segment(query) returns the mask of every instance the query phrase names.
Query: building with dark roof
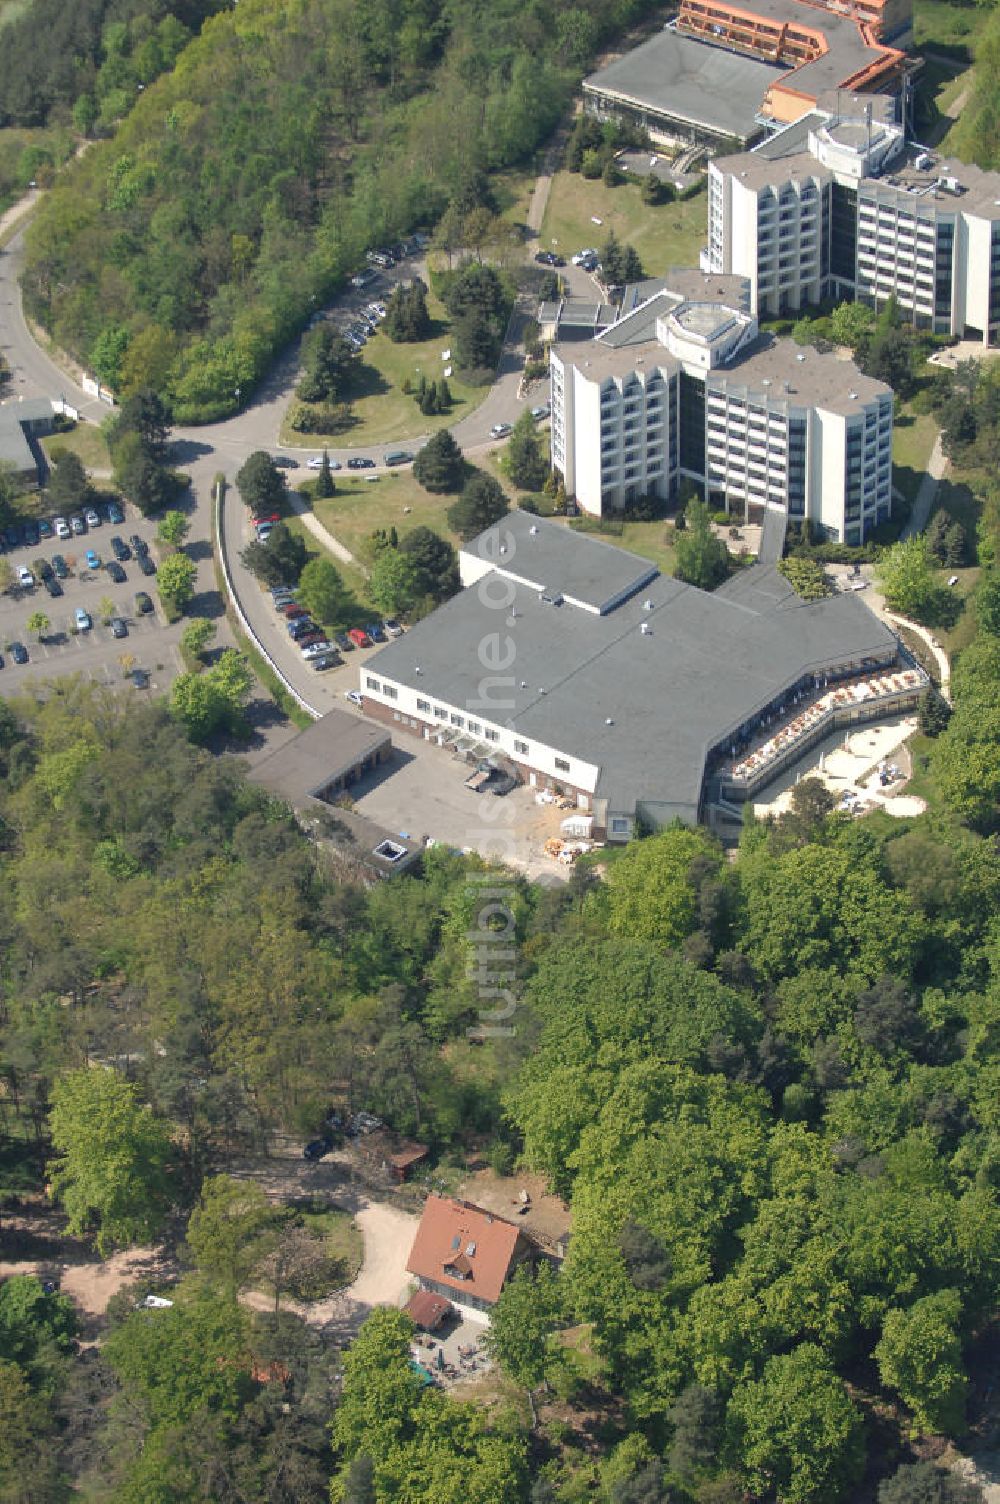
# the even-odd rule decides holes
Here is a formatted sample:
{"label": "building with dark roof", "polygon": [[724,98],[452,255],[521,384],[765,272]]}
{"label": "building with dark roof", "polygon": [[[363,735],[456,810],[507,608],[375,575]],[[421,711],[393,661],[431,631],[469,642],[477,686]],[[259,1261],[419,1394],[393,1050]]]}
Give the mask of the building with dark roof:
{"label": "building with dark roof", "polygon": [[909,43],[912,28],[910,0],[856,0],[850,7],[814,0],[748,0],[738,5],[728,0],[681,0],[677,17],[652,38],[583,80],[584,108],[601,118],[615,118],[641,127],[655,140],[716,145],[728,140],[746,147],[765,135],[769,125],[795,122],[834,91],[897,97],[905,92],[909,75],[919,66],[902,49]]}
{"label": "building with dark roof", "polygon": [[362,717],[335,708],[256,764],[248,773],[249,780],[273,793],[306,818],[317,823],[317,828],[370,873],[383,878],[407,870],[420,860],[421,850],[406,838],[385,829],[353,809],[337,807],[336,799],[388,761],[392,750],[391,734]]}
{"label": "building with dark roof", "polygon": [[45,477],[45,462],[37,443],[37,439],[53,431],[55,414],[60,411],[71,411],[62,404],[57,405],[47,399],[25,400],[21,399],[0,403],[0,461],[10,467],[23,484],[32,487],[40,485]]}
{"label": "building with dark roof", "polygon": [[[515,512],[462,550],[462,591],[366,662],[359,679],[366,712],[384,723],[429,740],[443,733],[468,739],[481,756],[532,786],[566,793],[594,817],[594,834],[612,840],[628,840],[638,821],[649,826],[714,819],[724,804],[749,797],[835,725],[881,716],[915,704],[927,681],[902,655],[897,637],[852,593],[805,603],[775,569],[755,565],[712,595],[660,574],[649,562],[564,525]],[[827,704],[807,724],[802,718],[836,686],[850,687],[891,671],[898,679],[856,699]],[[793,721],[801,724],[777,746],[755,753]]]}

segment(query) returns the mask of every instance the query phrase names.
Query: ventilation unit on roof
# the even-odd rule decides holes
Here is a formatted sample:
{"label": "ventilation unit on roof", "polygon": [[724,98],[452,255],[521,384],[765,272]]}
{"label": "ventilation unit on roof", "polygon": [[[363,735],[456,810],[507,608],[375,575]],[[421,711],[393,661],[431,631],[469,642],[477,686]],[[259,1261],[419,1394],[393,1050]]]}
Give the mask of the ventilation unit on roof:
{"label": "ventilation unit on roof", "polygon": [[541,695],[545,695],[548,691],[543,687],[539,687],[538,692]]}
{"label": "ventilation unit on roof", "polygon": [[643,609],[646,611],[652,611],[654,608],[653,601],[648,598],[643,602]]}
{"label": "ventilation unit on roof", "polygon": [[607,717],[605,720],[605,725],[609,727],[613,726],[614,723],[612,717]]}
{"label": "ventilation unit on roof", "polygon": [[857,400],[857,393],[851,390],[848,395],[850,400]]}
{"label": "ventilation unit on roof", "polygon": [[651,635],[651,629],[648,623],[642,622],[640,627],[641,635]]}
{"label": "ventilation unit on roof", "polygon": [[415,666],[414,670],[415,674],[421,674],[423,669],[419,666]]}
{"label": "ventilation unit on roof", "polygon": [[452,1237],[451,1246],[453,1250],[458,1250],[461,1245],[461,1237],[457,1234]]}
{"label": "ventilation unit on roof", "polygon": [[538,534],[539,530],[537,524],[532,524],[529,529],[529,533],[533,536]]}
{"label": "ventilation unit on roof", "polygon": [[562,594],[557,592],[543,592],[539,598],[542,603],[558,606],[562,604],[563,600]]}
{"label": "ventilation unit on roof", "polygon": [[523,690],[527,689],[528,686],[527,681],[520,681],[520,688]]}
{"label": "ventilation unit on roof", "polygon": [[804,352],[799,352],[796,356],[797,361],[801,363],[805,361],[806,357]]}
{"label": "ventilation unit on roof", "polygon": [[466,1255],[470,1257],[474,1256],[476,1252],[476,1243],[472,1240],[467,1246],[466,1251]]}
{"label": "ventilation unit on roof", "polygon": [[505,543],[501,543],[499,547],[499,552],[501,555],[505,554],[507,550],[507,546]]}

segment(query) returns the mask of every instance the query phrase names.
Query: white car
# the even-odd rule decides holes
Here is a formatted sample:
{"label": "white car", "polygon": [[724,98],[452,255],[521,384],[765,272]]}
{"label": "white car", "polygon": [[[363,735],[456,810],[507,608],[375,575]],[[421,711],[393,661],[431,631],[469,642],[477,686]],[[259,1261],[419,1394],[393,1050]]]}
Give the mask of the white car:
{"label": "white car", "polygon": [[509,435],[512,431],[512,426],[508,423],[500,423],[493,425],[490,430],[490,437],[494,439],[501,439]]}
{"label": "white car", "polygon": [[345,691],[345,697],[357,706],[363,706],[363,698],[360,692],[356,690]]}
{"label": "white car", "polygon": [[60,516],[53,519],[53,526],[56,536],[61,539],[68,539],[72,537],[72,532],[68,522],[65,517]]}
{"label": "white car", "polygon": [[274,523],[266,522],[258,525],[256,531],[257,540],[260,544],[266,542],[273,530]]}
{"label": "white car", "polygon": [[88,612],[82,607],[78,607],[75,612],[75,621],[76,629],[81,632],[90,630],[92,627],[92,619]]}
{"label": "white car", "polygon": [[317,657],[324,655],[332,650],[332,645],[327,639],[308,645],[301,650],[302,656],[305,661],[309,661]]}
{"label": "white car", "polygon": [[550,407],[549,403],[544,403],[535,407],[531,408],[531,417],[537,421],[540,421],[550,416]]}
{"label": "white car", "polygon": [[88,508],[84,514],[86,523],[89,528],[100,527],[102,519],[95,508]]}
{"label": "white car", "polygon": [[573,255],[571,264],[579,266],[588,261],[595,260],[599,257],[599,251],[595,248],[587,248]]}
{"label": "white car", "polygon": [[[311,458],[307,463],[307,468],[317,471],[322,470],[323,462],[322,456]],[[339,471],[342,467],[340,460],[329,457],[329,467],[331,471]]]}
{"label": "white car", "polygon": [[35,578],[29,567],[23,565],[18,567],[17,574],[18,584],[21,588],[28,589],[32,589],[35,584]]}

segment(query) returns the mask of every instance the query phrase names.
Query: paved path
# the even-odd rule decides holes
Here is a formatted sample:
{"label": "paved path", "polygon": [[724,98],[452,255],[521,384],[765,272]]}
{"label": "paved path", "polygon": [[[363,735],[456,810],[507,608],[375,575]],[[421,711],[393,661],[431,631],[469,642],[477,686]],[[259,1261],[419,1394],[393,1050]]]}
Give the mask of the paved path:
{"label": "paved path", "polygon": [[939,483],[946,471],[948,463],[941,446],[941,436],[939,431],[936,437],[928,463],[926,472],[922,479],[908,520],[901,533],[901,538],[909,538],[925,529],[935,500]]}
{"label": "paved path", "polygon": [[940,690],[943,697],[950,702],[950,662],[946,653],[929,629],[908,618],[898,616],[885,608],[883,603],[882,615],[887,622],[898,627],[905,627],[923,640],[933,655],[938,665],[940,681]]}
{"label": "paved path", "polygon": [[319,543],[341,561],[350,564],[356,563],[355,557],[323,524],[315,515],[306,499],[298,492],[292,491],[290,495],[292,508],[295,514],[301,518],[306,529]]}

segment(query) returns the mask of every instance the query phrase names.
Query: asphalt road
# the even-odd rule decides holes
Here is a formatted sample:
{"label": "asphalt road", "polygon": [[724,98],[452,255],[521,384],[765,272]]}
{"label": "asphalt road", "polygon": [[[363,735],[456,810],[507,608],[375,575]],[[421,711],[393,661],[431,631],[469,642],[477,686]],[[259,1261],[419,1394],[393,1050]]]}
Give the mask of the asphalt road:
{"label": "asphalt road", "polygon": [[[318,452],[316,444],[299,448],[279,443],[280,427],[297,378],[300,360],[299,340],[286,350],[240,413],[220,423],[172,431],[176,463],[191,476],[189,506],[191,529],[186,548],[198,565],[198,608],[219,619],[223,613],[212,557],[211,501],[215,478],[222,473],[230,483],[249,453],[262,448],[305,460]],[[24,316],[19,281],[24,252],[22,226],[0,254],[0,348],[11,369],[13,399],[62,396],[87,421],[99,423],[108,415],[108,407],[82,390],[78,378],[55,362],[33,338]],[[234,583],[255,629],[259,622],[263,641],[299,692],[320,709],[342,697],[344,687],[356,686],[356,653],[340,668],[321,675],[308,668],[274,631],[268,619],[269,603],[235,558],[244,540],[238,535],[246,520],[234,510],[229,516]],[[530,309],[527,300],[514,310],[494,384],[478,408],[451,430],[462,449],[473,458],[495,444],[489,433],[494,424],[513,424],[536,394],[527,400],[517,397],[523,362],[521,338]],[[401,263],[360,292],[349,288],[327,311],[350,309],[387,295],[394,282],[411,278],[423,267],[416,261]],[[352,455],[365,454],[383,468],[385,454],[401,447],[417,451],[427,437],[329,451],[343,466]],[[574,268],[565,269],[574,295],[597,296],[590,277]],[[225,645],[230,635],[220,618],[220,645]]]}

